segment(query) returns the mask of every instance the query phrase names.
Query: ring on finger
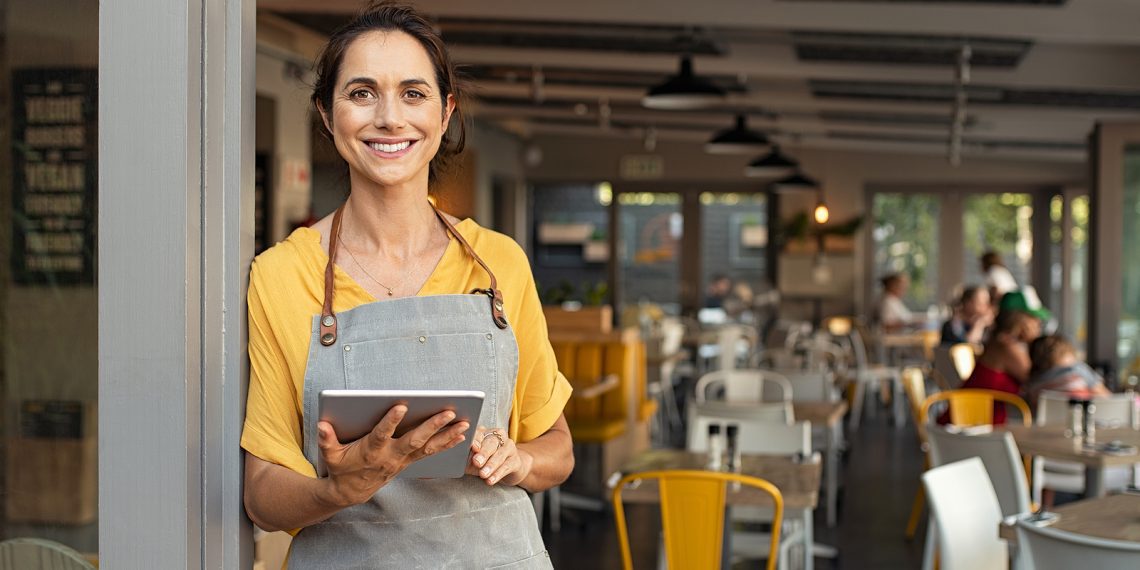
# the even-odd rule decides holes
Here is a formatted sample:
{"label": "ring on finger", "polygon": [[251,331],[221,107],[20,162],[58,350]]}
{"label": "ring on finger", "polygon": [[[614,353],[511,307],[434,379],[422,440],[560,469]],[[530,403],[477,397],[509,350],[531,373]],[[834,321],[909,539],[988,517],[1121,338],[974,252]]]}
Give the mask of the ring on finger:
{"label": "ring on finger", "polygon": [[481,442],[484,441],[489,437],[495,437],[498,441],[500,447],[504,446],[506,442],[505,438],[496,430],[492,430],[485,433],[482,438]]}

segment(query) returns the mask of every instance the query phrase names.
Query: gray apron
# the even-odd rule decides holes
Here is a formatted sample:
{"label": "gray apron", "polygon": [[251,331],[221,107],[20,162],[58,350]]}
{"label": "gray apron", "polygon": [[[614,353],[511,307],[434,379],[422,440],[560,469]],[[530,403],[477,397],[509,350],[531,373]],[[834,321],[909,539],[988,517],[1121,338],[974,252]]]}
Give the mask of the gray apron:
{"label": "gray apron", "polygon": [[[318,395],[324,389],[443,389],[484,391],[486,396],[477,426],[506,427],[509,421],[518,366],[518,345],[503,315],[503,301],[493,274],[446,218],[436,212],[448,231],[490,275],[491,288],[463,294],[403,298],[366,304],[338,314],[332,313],[333,273],[342,208],[334,214],[325,279],[325,301],[321,315],[314,318],[303,393],[303,451],[315,467],[319,453],[316,434]],[[393,479],[368,501],[342,510],[327,520],[302,529],[293,541],[289,558],[289,568],[480,568],[551,569],[531,502],[526,492],[517,486],[489,486],[476,476],[453,479]]]}

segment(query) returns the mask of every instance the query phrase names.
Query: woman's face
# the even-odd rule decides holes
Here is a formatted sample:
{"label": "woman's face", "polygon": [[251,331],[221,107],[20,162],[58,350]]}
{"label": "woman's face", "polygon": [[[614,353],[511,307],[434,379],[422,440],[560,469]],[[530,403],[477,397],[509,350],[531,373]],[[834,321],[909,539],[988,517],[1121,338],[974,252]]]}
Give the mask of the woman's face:
{"label": "woman's face", "polygon": [[401,31],[377,31],[363,34],[351,43],[345,52],[334,87],[332,110],[321,110],[339,153],[349,165],[353,186],[370,182],[384,188],[421,180],[426,188],[429,164],[437,152],[454,106],[454,100],[449,94],[445,101],[439,90],[433,65],[427,52],[415,38]]}
{"label": "woman's face", "polygon": [[983,288],[978,288],[970,299],[963,305],[964,313],[968,318],[972,318],[980,316],[990,310],[990,299],[989,292]]}

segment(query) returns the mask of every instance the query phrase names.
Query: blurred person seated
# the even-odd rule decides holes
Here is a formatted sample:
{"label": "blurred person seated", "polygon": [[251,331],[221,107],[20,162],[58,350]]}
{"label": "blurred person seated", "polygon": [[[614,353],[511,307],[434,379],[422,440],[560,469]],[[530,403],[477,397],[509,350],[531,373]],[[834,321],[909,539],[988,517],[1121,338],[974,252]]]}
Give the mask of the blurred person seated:
{"label": "blurred person seated", "polygon": [[741,281],[733,284],[729,293],[724,299],[722,303],[722,307],[730,320],[741,322],[752,322],[752,308],[754,297],[752,289],[746,282]]}
{"label": "blurred person seated", "polygon": [[707,287],[704,305],[705,308],[723,308],[724,301],[731,293],[733,286],[733,282],[730,277],[724,274],[715,274]]}
{"label": "blurred person seated", "polygon": [[[961,389],[988,389],[1002,391],[1017,395],[1022,392],[1022,386],[1028,382],[1031,368],[1028,345],[1040,335],[1041,324],[1039,320],[1029,313],[1015,310],[1002,310],[997,316],[990,335],[971,375],[962,385]],[[1006,412],[1003,404],[995,402],[993,420],[995,425],[1005,424]],[[945,423],[941,417],[939,423]]]}
{"label": "blurred person seated", "polygon": [[1005,293],[1018,289],[1018,284],[1009,269],[1005,267],[1000,254],[992,250],[988,250],[981,255],[980,262],[986,284],[993,302],[997,303]]}
{"label": "blurred person seated", "polygon": [[994,314],[988,289],[980,286],[971,286],[965,288],[954,309],[954,313],[950,320],[946,321],[941,330],[941,345],[951,345],[961,343],[968,343],[978,345],[982,344],[986,329],[993,323]]}
{"label": "blurred person seated", "polygon": [[916,315],[909,310],[903,299],[909,287],[909,280],[904,274],[894,273],[881,278],[883,292],[876,309],[875,318],[884,332],[896,332],[920,323],[925,319],[925,315]]}
{"label": "blurred person seated", "polygon": [[1027,394],[1030,405],[1036,408],[1037,402],[1041,393],[1045,390],[1066,393],[1072,398],[1087,399],[1110,394],[1101,376],[1078,358],[1076,348],[1063,335],[1051,335],[1038,337],[1028,346],[1032,364]]}

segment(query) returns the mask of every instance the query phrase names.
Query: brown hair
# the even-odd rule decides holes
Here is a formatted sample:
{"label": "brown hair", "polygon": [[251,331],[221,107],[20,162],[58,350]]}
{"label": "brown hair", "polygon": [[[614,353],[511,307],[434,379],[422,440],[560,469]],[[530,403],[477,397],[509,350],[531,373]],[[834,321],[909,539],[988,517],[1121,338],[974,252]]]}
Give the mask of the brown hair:
{"label": "brown hair", "polygon": [[1037,338],[1030,344],[1029,351],[1032,362],[1031,375],[1036,375],[1057,366],[1063,357],[1076,355],[1076,348],[1062,335],[1048,335]]}
{"label": "brown hair", "polygon": [[987,269],[996,265],[1002,265],[1002,258],[996,251],[988,250],[981,255],[981,262],[984,268]]}
{"label": "brown hair", "polygon": [[959,305],[963,306],[973,300],[973,299],[980,291],[987,291],[982,287],[970,285],[966,287],[963,291],[958,301]]}
{"label": "brown hair", "polygon": [[888,289],[896,283],[901,282],[904,277],[901,273],[891,273],[881,278],[880,281],[881,284],[884,289]]}
{"label": "brown hair", "polygon": [[1020,336],[1022,329],[1027,325],[1029,321],[1035,318],[1031,315],[1022,311],[1005,309],[1000,311],[995,319],[993,331],[991,333],[991,339],[1002,333]]}
{"label": "brown hair", "polygon": [[[407,34],[421,43],[431,60],[441,97],[441,112],[445,113],[447,96],[451,95],[455,101],[453,128],[446,129],[442,136],[439,150],[429,165],[429,183],[434,182],[449,158],[462,152],[466,142],[466,125],[463,102],[466,98],[466,83],[459,75],[439,34],[430,22],[410,6],[388,1],[373,1],[359,12],[347,23],[331,34],[316,63],[316,76],[311,99],[318,112],[331,110],[336,81],[346,52],[355,40],[365,34],[377,31],[399,31]],[[331,135],[326,131],[322,131],[327,136]],[[333,119],[329,113],[329,123]]]}

